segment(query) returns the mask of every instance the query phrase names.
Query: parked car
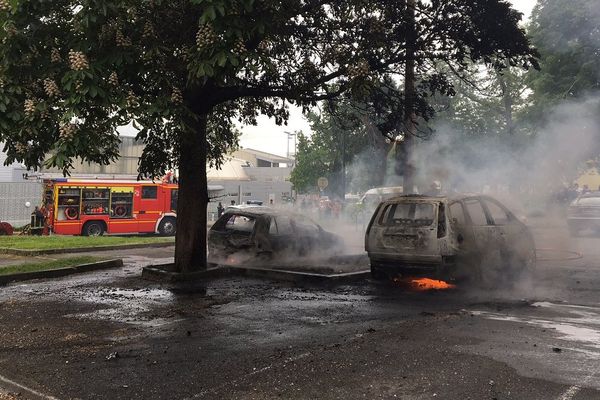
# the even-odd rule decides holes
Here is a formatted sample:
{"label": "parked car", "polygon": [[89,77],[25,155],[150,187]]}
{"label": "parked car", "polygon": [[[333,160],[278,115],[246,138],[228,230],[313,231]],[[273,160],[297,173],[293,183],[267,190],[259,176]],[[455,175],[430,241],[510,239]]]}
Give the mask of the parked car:
{"label": "parked car", "polygon": [[492,285],[515,279],[522,273],[534,268],[536,259],[534,241],[530,230],[504,206],[498,201],[488,196],[475,195],[437,196],[407,195],[384,201],[377,208],[367,228],[365,239],[365,247],[370,260],[372,275],[378,279],[392,274],[426,275],[449,279],[473,278],[478,281]]}
{"label": "parked car", "polygon": [[228,208],[209,230],[208,237],[209,261],[213,264],[219,263],[232,254],[242,252],[255,256],[265,256],[269,258],[280,256],[303,256],[320,251],[333,254],[341,248],[342,244],[341,238],[324,230],[321,226],[305,216],[261,206]]}
{"label": "parked car", "polygon": [[568,209],[567,216],[567,221],[570,232],[572,236],[577,236],[584,230],[589,229],[597,232],[600,231],[600,192],[590,192],[580,196],[571,203]]}

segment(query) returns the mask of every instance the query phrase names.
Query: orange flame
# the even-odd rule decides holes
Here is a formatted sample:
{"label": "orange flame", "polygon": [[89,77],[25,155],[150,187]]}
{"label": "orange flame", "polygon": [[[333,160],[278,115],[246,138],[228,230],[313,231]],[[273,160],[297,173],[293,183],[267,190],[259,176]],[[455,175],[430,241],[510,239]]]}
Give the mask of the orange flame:
{"label": "orange flame", "polygon": [[237,257],[233,255],[229,255],[227,258],[225,263],[231,265],[236,265],[240,262],[239,261]]}
{"label": "orange flame", "polygon": [[420,291],[439,290],[443,290],[454,289],[456,285],[448,283],[444,281],[427,278],[394,278],[394,282],[404,285],[408,286],[411,290]]}

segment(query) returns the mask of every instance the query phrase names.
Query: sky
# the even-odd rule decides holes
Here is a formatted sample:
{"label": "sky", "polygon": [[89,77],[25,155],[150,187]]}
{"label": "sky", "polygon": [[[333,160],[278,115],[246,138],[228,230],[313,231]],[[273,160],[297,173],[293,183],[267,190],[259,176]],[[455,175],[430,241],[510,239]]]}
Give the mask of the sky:
{"label": "sky", "polygon": [[[263,151],[282,156],[286,156],[288,148],[288,136],[285,132],[303,131],[305,133],[310,133],[310,127],[308,123],[302,115],[299,109],[290,107],[290,118],[287,126],[277,126],[274,121],[266,117],[261,117],[257,118],[258,126],[245,126],[241,128],[242,134],[240,141],[240,145],[245,148],[249,148]],[[510,0],[514,7],[516,9],[524,14],[524,18],[528,18],[537,0]],[[294,143],[294,139],[289,139],[289,148],[291,153],[293,153]]]}

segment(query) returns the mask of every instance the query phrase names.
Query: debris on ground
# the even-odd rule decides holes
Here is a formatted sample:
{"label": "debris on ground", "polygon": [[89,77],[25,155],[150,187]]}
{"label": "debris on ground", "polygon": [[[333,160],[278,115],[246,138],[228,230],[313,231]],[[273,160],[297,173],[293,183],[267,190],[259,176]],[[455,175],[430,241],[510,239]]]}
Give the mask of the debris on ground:
{"label": "debris on ground", "polygon": [[20,393],[15,394],[11,393],[6,393],[0,392],[0,400],[16,400],[20,398],[22,398]]}
{"label": "debris on ground", "polygon": [[117,352],[113,352],[111,353],[104,358],[108,361],[113,360],[119,358],[119,353]]}

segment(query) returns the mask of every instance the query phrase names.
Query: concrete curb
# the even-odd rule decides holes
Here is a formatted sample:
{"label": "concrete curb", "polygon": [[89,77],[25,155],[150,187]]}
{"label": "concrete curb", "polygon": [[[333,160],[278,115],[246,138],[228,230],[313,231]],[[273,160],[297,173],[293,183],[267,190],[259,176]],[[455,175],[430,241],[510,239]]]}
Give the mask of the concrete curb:
{"label": "concrete curb", "polygon": [[50,254],[71,253],[77,253],[90,252],[114,250],[143,248],[152,247],[165,247],[174,246],[176,242],[171,242],[144,243],[134,244],[101,246],[87,247],[66,248],[50,249],[39,249],[25,250],[0,247],[0,254],[6,254],[24,256],[33,256]]}
{"label": "concrete curb", "polygon": [[279,281],[302,283],[323,283],[342,284],[367,279],[370,275],[370,270],[347,273],[335,274],[323,274],[308,272],[291,271],[282,269],[270,269],[246,267],[234,266],[223,266],[202,271],[182,274],[166,270],[174,264],[163,264],[161,265],[147,266],[143,268],[142,275],[144,279],[160,282],[172,283],[179,282],[191,282],[199,280],[220,278],[230,276],[242,276],[260,278]]}
{"label": "concrete curb", "polygon": [[142,268],[142,278],[153,281],[158,282],[174,283],[177,282],[191,282],[206,279],[212,279],[222,277],[228,275],[228,269],[219,267],[207,269],[207,270],[188,273],[178,273],[167,270],[175,264],[160,264],[158,265],[151,265]]}
{"label": "concrete curb", "polygon": [[89,272],[103,269],[118,268],[124,267],[122,259],[113,259],[98,262],[78,265],[71,267],[30,272],[19,273],[7,275],[0,275],[0,285],[5,285],[11,282],[22,281],[36,279],[56,278],[78,273]]}
{"label": "concrete curb", "polygon": [[293,271],[282,269],[269,269],[245,267],[234,266],[230,266],[226,267],[231,274],[252,277],[263,278],[272,280],[292,282],[323,283],[329,283],[342,284],[365,279],[370,276],[370,271],[360,271],[347,273],[325,274],[310,272]]}

